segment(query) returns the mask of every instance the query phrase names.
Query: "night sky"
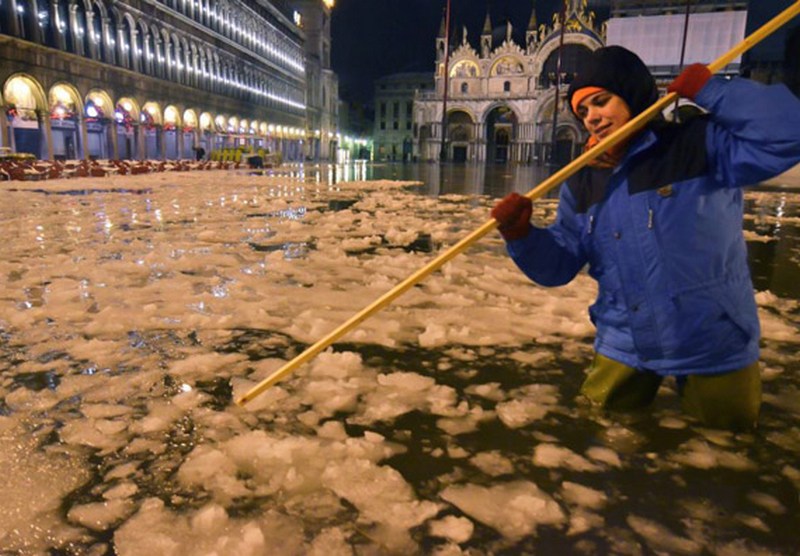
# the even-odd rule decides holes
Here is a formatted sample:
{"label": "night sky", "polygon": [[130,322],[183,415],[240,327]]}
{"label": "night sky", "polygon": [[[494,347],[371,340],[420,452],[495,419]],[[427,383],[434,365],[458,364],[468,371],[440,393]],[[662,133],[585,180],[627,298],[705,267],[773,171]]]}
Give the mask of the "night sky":
{"label": "night sky", "polygon": [[[434,72],[435,41],[441,22],[446,0],[338,0],[332,14],[332,67],[339,77],[341,99],[368,103],[372,96],[372,85],[375,78],[399,72],[426,71]],[[493,27],[504,24],[507,19],[511,20],[516,32],[524,36],[533,6],[533,0],[451,0],[451,18],[454,27],[460,30],[466,24],[471,44],[477,45],[488,7]],[[557,0],[536,0],[538,23],[550,23]]]}
{"label": "night sky", "polygon": [[[400,72],[424,71],[434,72],[435,41],[441,22],[446,0],[337,0],[332,15],[332,67],[339,77],[340,96],[343,100],[369,103],[372,99],[374,78]],[[451,0],[451,27],[459,32],[466,24],[471,44],[477,46],[488,8],[493,27],[504,26],[509,18],[514,26],[518,43],[522,43],[534,0]],[[783,29],[754,48],[748,55],[764,60],[779,60],[786,56],[784,43],[787,31],[800,25],[797,18]],[[749,5],[748,34],[790,4],[791,0],[750,0]],[[560,0],[535,0],[539,24],[550,24],[555,10],[560,4]],[[800,52],[791,55],[800,56]]]}

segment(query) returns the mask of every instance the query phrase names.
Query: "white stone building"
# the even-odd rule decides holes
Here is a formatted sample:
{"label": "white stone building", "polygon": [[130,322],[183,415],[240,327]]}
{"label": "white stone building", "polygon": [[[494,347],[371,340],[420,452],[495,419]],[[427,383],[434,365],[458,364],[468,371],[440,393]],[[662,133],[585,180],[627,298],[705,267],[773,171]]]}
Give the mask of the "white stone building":
{"label": "white stone building", "polygon": [[[504,29],[493,28],[488,13],[480,38],[480,47],[477,51],[469,42],[466,28],[462,31],[459,44],[447,56],[444,23],[436,41],[435,91],[417,94],[414,105],[414,155],[423,160],[479,161],[528,163],[549,161],[552,155],[559,161],[568,160],[578,152],[585,140],[585,133],[572,115],[564,100],[571,76],[580,71],[591,52],[604,44],[604,31],[597,26],[585,0],[565,0],[565,18],[564,33],[556,15],[552,25],[538,25],[534,7],[525,35],[525,46],[513,40],[514,30],[509,22]],[[442,132],[445,80],[449,83],[446,101],[447,129],[442,154]],[[556,79],[559,59],[561,80]],[[445,77],[445,58],[449,67]],[[556,89],[561,92],[556,104]]]}

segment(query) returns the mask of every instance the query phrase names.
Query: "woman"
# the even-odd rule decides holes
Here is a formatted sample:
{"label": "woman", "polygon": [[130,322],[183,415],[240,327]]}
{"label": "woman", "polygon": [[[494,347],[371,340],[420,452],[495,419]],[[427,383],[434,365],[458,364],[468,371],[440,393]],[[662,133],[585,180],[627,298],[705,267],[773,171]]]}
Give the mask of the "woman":
{"label": "woman", "polygon": [[[766,86],[744,79],[727,80],[713,76],[701,63],[688,66],[667,90],[691,99],[710,113],[681,124],[668,124],[660,119],[577,173],[561,190],[556,223],[545,229],[530,225],[531,201],[512,192],[492,210],[513,260],[528,277],[545,287],[568,284],[585,265],[599,286],[598,297],[588,312],[597,329],[594,359],[581,392],[593,402],[609,409],[632,409],[650,404],[665,376],[676,376],[683,410],[711,427],[739,430],[755,427],[761,402],[761,385],[759,367],[759,324],[742,230],[743,188],[779,174],[800,162],[800,102],[782,85]],[[589,70],[575,79],[568,90],[568,104],[590,134],[589,148],[657,101],[658,93],[653,77],[636,54],[614,45],[594,51]]]}

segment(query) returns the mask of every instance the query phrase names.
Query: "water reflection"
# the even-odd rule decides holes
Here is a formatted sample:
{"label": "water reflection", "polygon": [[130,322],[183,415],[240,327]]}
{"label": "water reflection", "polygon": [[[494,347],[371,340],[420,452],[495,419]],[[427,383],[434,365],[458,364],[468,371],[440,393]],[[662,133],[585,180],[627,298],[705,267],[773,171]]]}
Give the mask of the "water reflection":
{"label": "water reflection", "polygon": [[501,197],[512,191],[523,193],[528,191],[552,174],[552,168],[546,166],[526,165],[519,165],[435,163],[369,163],[364,160],[353,163],[340,165],[322,164],[296,166],[286,172],[289,177],[311,184],[323,184],[331,187],[343,182],[356,181],[388,180],[397,181],[417,181],[423,184],[422,192],[429,195],[465,194],[486,195],[494,197]]}
{"label": "water reflection", "polygon": [[512,191],[525,193],[551,175],[551,169],[545,166],[527,165],[464,164],[417,163],[419,164],[373,164],[366,168],[366,179],[380,179],[421,181],[424,185],[424,193],[432,195],[464,194],[487,195],[493,197],[501,197]]}

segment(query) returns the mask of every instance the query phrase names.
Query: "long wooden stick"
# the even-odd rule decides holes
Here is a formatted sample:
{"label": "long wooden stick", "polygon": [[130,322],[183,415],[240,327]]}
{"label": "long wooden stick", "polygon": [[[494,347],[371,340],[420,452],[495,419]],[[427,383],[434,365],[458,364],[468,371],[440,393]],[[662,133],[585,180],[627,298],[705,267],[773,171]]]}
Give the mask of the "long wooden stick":
{"label": "long wooden stick", "polygon": [[[399,296],[472,245],[498,225],[497,220],[491,219],[482,225],[366,307],[255,386],[235,402],[240,405],[244,405],[324,350],[369,317],[388,305]],[[666,107],[678,97],[675,93],[669,93],[608,137],[539,184],[525,195],[532,200],[539,198],[574,174],[599,155],[623,141],[642,128]],[[708,66],[711,73],[716,73],[736,58],[800,13],[800,0],[789,7]]]}

